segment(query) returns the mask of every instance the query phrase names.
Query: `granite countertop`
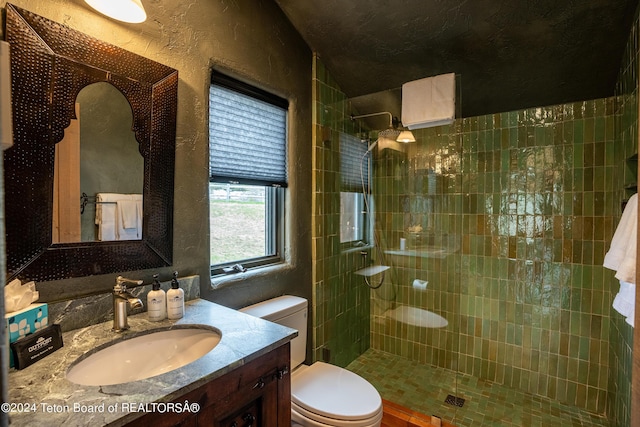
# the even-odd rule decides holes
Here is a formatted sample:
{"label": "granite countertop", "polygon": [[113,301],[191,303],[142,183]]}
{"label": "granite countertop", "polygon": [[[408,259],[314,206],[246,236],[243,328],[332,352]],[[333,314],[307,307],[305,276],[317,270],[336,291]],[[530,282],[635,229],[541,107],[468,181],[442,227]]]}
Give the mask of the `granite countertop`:
{"label": "granite countertop", "polygon": [[[145,313],[128,317],[130,330],[119,334],[112,331],[112,322],[107,322],[63,333],[64,347],[21,371],[10,370],[9,381],[10,422],[14,425],[45,426],[58,425],[72,426],[101,425],[120,426],[144,415],[146,410],[155,408],[166,409],[151,403],[169,402],[202,385],[286,343],[297,335],[297,331],[225,307],[205,300],[199,299],[185,303],[185,317],[177,321],[149,322]],[[107,386],[84,386],[66,380],[66,371],[76,359],[86,354],[90,354],[98,347],[107,343],[133,337],[157,329],[171,328],[175,325],[202,325],[218,329],[222,335],[220,342],[214,349],[199,359],[174,371],[139,381]]]}

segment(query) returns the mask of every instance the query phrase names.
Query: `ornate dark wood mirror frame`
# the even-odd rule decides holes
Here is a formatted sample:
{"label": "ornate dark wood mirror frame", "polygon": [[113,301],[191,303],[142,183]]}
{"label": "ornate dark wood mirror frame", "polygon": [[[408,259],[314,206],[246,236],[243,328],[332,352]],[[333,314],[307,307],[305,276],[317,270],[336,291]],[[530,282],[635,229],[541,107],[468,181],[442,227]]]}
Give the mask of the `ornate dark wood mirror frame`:
{"label": "ornate dark wood mirror frame", "polygon": [[[14,132],[14,145],[4,152],[7,280],[15,278],[44,281],[151,268],[172,265],[173,195],[178,74],[176,70],[104,42],[7,3],[6,8],[6,40],[11,44],[12,97]],[[109,82],[124,95],[132,107],[134,132],[144,159],[143,220],[142,240],[52,244],[53,187],[55,146],[62,138],[71,118],[75,118],[75,99],[81,89],[95,82]]]}

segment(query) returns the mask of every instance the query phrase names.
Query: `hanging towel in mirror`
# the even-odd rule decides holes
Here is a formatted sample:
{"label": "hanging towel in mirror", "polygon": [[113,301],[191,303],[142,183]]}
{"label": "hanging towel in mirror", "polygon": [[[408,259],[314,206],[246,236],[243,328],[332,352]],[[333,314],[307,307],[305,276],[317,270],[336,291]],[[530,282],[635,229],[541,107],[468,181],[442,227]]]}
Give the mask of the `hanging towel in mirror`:
{"label": "hanging towel in mirror", "polygon": [[118,240],[136,240],[141,238],[142,224],[142,216],[141,207],[142,195],[135,194],[131,194],[116,201],[117,230]]}
{"label": "hanging towel in mirror", "polygon": [[95,223],[98,227],[98,240],[103,241],[111,241],[116,240],[116,208],[114,194],[112,193],[96,193],[96,214]]}
{"label": "hanging towel in mirror", "polygon": [[95,222],[98,227],[98,240],[102,241],[123,240],[136,240],[142,238],[142,194],[103,193],[96,193],[96,218]]}

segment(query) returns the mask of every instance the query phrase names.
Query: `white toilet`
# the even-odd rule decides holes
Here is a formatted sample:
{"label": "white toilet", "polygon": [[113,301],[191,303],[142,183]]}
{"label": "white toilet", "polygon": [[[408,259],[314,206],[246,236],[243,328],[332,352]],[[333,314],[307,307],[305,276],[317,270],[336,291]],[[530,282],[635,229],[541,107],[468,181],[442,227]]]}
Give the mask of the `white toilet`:
{"label": "white toilet", "polygon": [[339,367],[322,362],[316,362],[309,366],[303,365],[306,355],[307,320],[308,304],[306,299],[294,296],[282,296],[243,308],[242,312],[298,330],[298,336],[291,341],[291,367],[293,371],[291,377],[292,405],[292,426],[317,427],[379,427],[383,416],[382,400],[376,389],[368,382],[356,374]]}

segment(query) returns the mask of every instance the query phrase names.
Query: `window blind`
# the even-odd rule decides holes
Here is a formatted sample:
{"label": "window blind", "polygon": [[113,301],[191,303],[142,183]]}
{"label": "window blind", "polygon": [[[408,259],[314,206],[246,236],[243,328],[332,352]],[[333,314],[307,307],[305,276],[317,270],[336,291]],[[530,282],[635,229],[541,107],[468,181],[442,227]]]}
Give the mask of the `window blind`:
{"label": "window blind", "polygon": [[340,161],[341,183],[341,190],[346,191],[361,192],[363,187],[362,181],[367,186],[369,174],[369,160],[370,156],[367,152],[368,146],[357,137],[344,133],[340,133]]}
{"label": "window blind", "polygon": [[286,121],[287,109],[282,106],[282,100],[278,98],[280,106],[229,88],[226,84],[217,84],[214,78],[210,90],[210,117],[209,124],[210,156],[209,161],[211,182],[230,182],[243,184],[287,186]]}

